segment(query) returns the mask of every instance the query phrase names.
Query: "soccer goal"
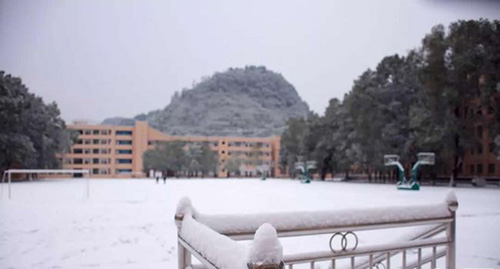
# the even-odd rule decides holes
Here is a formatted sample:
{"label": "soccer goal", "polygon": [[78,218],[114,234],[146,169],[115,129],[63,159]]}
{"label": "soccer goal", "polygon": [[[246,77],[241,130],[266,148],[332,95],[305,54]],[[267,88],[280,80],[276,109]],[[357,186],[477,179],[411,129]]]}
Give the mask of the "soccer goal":
{"label": "soccer goal", "polygon": [[2,197],[3,195],[3,190],[6,179],[8,183],[8,198],[11,199],[12,193],[11,188],[11,184],[12,174],[23,174],[33,176],[31,175],[46,174],[54,174],[52,175],[61,174],[70,174],[72,175],[77,174],[81,174],[85,176],[87,180],[86,189],[86,195],[88,199],[90,196],[90,177],[89,170],[82,170],[60,169],[9,169],[4,172],[2,179]]}

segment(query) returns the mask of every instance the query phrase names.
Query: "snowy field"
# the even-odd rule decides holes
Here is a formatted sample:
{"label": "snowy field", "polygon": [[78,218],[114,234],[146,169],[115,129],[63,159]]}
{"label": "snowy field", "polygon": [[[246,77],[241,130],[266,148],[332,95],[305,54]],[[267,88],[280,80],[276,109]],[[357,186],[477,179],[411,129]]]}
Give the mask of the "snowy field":
{"label": "snowy field", "polygon": [[[166,184],[157,184],[152,180],[91,180],[90,199],[86,199],[85,180],[72,180],[12,183],[12,199],[8,200],[5,185],[0,202],[0,268],[120,268],[124,269],[139,268],[177,268],[176,229],[173,219],[178,200],[185,196],[190,197],[196,209],[205,214],[230,213],[245,213],[330,210],[352,208],[364,208],[393,205],[423,204],[443,201],[449,189],[444,187],[423,187],[420,192],[398,191],[391,185],[320,182],[304,184],[289,180],[271,180],[265,181],[236,179],[206,180],[168,180]],[[500,268],[500,188],[455,188],[459,203],[457,230],[457,268],[475,267]],[[301,238],[297,239],[289,238],[282,240],[285,253],[309,250],[328,250],[328,236],[313,239]],[[360,234],[360,245],[364,239]]]}

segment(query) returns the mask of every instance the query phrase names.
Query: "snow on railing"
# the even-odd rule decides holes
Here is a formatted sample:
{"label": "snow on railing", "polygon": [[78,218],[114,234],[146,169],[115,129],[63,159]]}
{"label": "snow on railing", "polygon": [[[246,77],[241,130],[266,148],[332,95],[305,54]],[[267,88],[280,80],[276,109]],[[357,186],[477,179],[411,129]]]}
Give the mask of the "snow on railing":
{"label": "snow on railing", "polygon": [[265,223],[260,226],[255,232],[253,243],[250,248],[244,245],[240,244],[228,237],[215,231],[209,227],[197,221],[192,215],[198,215],[187,198],[182,198],[178,205],[175,218],[178,229],[178,254],[179,268],[193,268],[191,261],[191,255],[195,256],[206,268],[257,269],[264,269],[283,268],[282,255],[282,247],[278,239],[276,230],[272,225]]}
{"label": "snow on railing", "polygon": [[[350,268],[371,268],[385,261],[384,267],[389,269],[394,256],[400,256],[402,268],[420,268],[422,264],[430,263],[432,268],[436,268],[436,259],[446,256],[446,268],[455,268],[455,215],[458,205],[455,195],[451,192],[442,203],[414,206],[348,210],[238,215],[205,215],[197,212],[188,199],[184,198],[179,202],[175,218],[179,231],[179,268],[192,268],[191,255],[195,256],[207,268],[253,268],[283,268],[283,263],[290,268],[295,264],[310,263],[312,269],[317,261],[331,261],[331,268],[335,268],[336,259],[350,258]],[[321,251],[283,256],[278,237],[314,235],[317,234],[333,234],[330,240],[330,251]],[[355,231],[405,227],[407,226],[419,226],[410,234],[390,243],[358,247],[358,238]],[[253,245],[249,248],[232,240],[247,240],[253,238]],[[419,255],[411,262],[406,251],[416,249]],[[337,236],[340,240],[340,246],[332,246],[332,240]],[[421,253],[423,248],[428,248],[430,254],[426,256]],[[432,238],[445,231],[445,237]]]}

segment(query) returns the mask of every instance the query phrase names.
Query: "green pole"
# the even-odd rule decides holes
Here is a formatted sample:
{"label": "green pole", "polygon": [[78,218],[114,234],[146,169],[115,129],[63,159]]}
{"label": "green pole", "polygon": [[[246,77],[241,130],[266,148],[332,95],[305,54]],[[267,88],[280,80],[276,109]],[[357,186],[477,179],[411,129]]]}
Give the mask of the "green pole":
{"label": "green pole", "polygon": [[412,183],[416,183],[418,179],[418,169],[420,165],[420,161],[417,161],[414,165],[412,169]]}

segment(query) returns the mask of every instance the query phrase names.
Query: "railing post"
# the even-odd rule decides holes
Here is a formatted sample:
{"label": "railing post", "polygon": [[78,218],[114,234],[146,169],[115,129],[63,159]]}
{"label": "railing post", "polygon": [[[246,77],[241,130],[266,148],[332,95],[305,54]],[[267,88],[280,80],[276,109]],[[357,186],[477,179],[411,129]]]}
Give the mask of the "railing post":
{"label": "railing post", "polygon": [[[176,214],[174,218],[176,223],[178,236],[179,236],[182,228],[182,224],[184,217],[184,215],[188,213],[192,214],[193,210],[192,205],[189,199],[186,197],[180,200],[177,206]],[[178,269],[184,269],[191,265],[191,254],[180,242],[178,237]]]}
{"label": "railing post", "polygon": [[446,235],[447,233],[447,238],[449,242],[446,249],[446,269],[456,269],[456,212],[458,208],[458,202],[454,192],[450,192],[447,196],[446,201],[448,204],[448,208],[451,214],[453,220],[447,226]]}
{"label": "railing post", "polygon": [[284,264],[282,254],[283,252],[282,247],[278,239],[276,230],[271,224],[265,223],[260,226],[257,230],[254,236],[253,244],[250,250],[249,256],[249,260],[247,264],[249,269],[284,269]]}
{"label": "railing post", "polygon": [[[191,255],[189,252],[178,240],[178,268],[180,269],[184,269],[189,266],[191,265]],[[179,236],[182,225],[182,221],[185,215],[177,214],[175,216],[175,221],[177,228]]]}

